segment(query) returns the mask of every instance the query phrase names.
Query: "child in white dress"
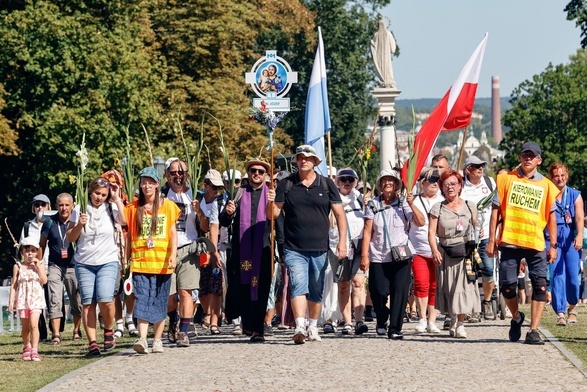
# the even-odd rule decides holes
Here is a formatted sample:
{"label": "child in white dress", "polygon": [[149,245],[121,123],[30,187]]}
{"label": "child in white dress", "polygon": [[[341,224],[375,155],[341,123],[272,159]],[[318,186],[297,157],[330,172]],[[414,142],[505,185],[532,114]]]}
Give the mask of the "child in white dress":
{"label": "child in white dress", "polygon": [[21,261],[17,261],[13,268],[13,282],[11,286],[9,305],[10,313],[14,310],[18,311],[22,326],[22,336],[24,348],[23,347],[22,359],[26,361],[41,361],[42,359],[38,352],[39,336],[38,321],[46,305],[43,289],[43,285],[47,282],[46,268],[43,262],[36,257],[39,249],[39,241],[37,237],[30,236],[23,239],[20,244],[20,251]]}

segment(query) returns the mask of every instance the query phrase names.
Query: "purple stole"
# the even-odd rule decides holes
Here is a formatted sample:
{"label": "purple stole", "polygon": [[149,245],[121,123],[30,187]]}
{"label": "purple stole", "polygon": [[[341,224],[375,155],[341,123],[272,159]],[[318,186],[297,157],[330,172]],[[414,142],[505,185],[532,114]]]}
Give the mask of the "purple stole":
{"label": "purple stole", "polygon": [[250,294],[252,302],[258,300],[258,288],[263,250],[263,242],[267,218],[265,208],[267,204],[267,186],[263,183],[261,194],[256,213],[256,223],[252,226],[251,217],[252,195],[253,191],[249,184],[245,187],[240,201],[239,219],[240,253],[239,257],[240,267],[241,284],[250,284],[251,288]]}

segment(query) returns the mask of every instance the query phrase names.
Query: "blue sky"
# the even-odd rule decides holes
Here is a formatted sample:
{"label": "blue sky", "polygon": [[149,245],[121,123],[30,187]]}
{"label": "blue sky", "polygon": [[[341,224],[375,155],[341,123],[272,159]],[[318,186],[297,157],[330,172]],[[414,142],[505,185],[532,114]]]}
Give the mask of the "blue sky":
{"label": "blue sky", "polygon": [[574,21],[567,21],[563,9],[569,1],[563,0],[394,0],[382,11],[388,26],[393,32],[402,53],[393,62],[395,80],[402,93],[398,99],[431,98],[440,98],[452,84],[482,38],[485,32],[490,33],[476,97],[489,97],[491,93],[491,76],[496,75],[500,76],[501,96],[507,96],[522,82],[543,71],[549,63],[558,64],[567,63],[569,58],[580,46],[580,31],[575,26]]}

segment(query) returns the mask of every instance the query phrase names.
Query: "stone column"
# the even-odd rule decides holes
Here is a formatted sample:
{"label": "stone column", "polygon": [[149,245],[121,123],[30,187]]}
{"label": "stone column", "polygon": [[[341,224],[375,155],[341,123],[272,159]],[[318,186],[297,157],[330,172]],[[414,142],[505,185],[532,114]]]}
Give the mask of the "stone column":
{"label": "stone column", "polygon": [[377,98],[379,102],[379,118],[376,120],[383,126],[377,126],[380,133],[380,143],[381,141],[380,154],[381,158],[380,165],[380,170],[390,170],[394,167],[399,165],[397,154],[395,135],[395,99],[400,95],[401,91],[395,88],[383,87],[378,87],[371,90],[372,95]]}

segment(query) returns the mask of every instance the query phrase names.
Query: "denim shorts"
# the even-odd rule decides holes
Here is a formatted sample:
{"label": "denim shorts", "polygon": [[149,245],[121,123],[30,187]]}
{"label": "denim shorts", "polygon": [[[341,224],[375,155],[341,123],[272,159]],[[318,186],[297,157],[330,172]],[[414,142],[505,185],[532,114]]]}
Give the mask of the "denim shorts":
{"label": "denim shorts", "polygon": [[101,265],[88,265],[76,263],[75,267],[75,271],[79,289],[82,305],[87,305],[106,302],[112,302],[117,282],[119,266],[118,260]]}
{"label": "denim shorts", "polygon": [[321,303],[324,288],[325,272],[327,265],[327,251],[322,252],[318,251],[297,251],[284,248],[285,264],[288,269],[288,275],[290,280],[291,294],[291,298],[302,296],[307,296],[307,300],[317,303]]}

